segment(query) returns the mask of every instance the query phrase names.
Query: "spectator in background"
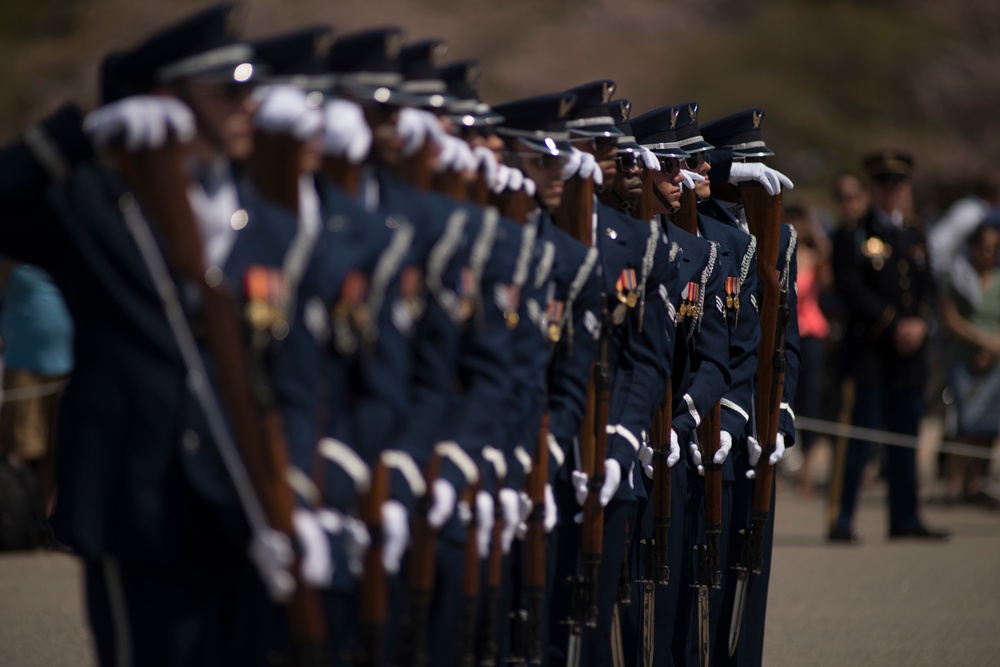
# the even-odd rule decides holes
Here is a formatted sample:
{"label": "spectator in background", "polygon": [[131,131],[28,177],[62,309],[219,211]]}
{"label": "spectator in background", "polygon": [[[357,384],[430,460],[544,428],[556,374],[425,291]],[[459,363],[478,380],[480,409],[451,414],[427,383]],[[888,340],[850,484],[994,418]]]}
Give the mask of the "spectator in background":
{"label": "spectator in background", "polygon": [[841,226],[850,221],[857,221],[868,212],[869,200],[867,191],[861,179],[854,172],[845,171],[839,173],[834,180],[833,195],[839,209],[840,218],[837,225]]}
{"label": "spectator in background", "polygon": [[[962,265],[966,270],[952,272],[953,277],[972,275],[974,280],[943,280],[941,295],[941,309],[948,340],[949,383],[954,397],[955,418],[949,436],[956,441],[983,448],[983,453],[988,453],[994,440],[1000,433],[1000,362],[1000,267],[1000,225],[980,224],[968,238],[967,257],[960,254],[953,259],[957,269]],[[945,459],[949,499],[956,502],[973,502],[997,509],[997,500],[984,492],[989,459],[950,455]]]}
{"label": "spectator in background", "polygon": [[46,509],[50,515],[55,503],[54,451],[58,404],[64,382],[73,367],[73,325],[61,294],[46,272],[33,266],[2,258],[0,262],[0,292],[2,296],[2,310],[0,314],[0,334],[4,340],[3,404],[0,408],[0,455],[16,463],[25,462],[33,468]]}
{"label": "spectator in background", "polygon": [[[811,210],[803,205],[791,205],[784,209],[784,222],[792,225],[796,232],[798,240],[796,255],[798,267],[796,288],[798,297],[797,308],[800,336],[801,368],[795,402],[797,415],[821,419],[820,407],[825,374],[826,340],[829,333],[829,325],[820,307],[820,295],[832,286],[832,272],[830,264],[831,244]],[[802,445],[788,451],[782,461],[786,471],[796,474],[800,493],[807,496],[811,491],[809,459],[812,447],[816,440],[816,433],[802,430],[795,440]]]}
{"label": "spectator in background", "polygon": [[[845,306],[846,322],[844,341],[846,369],[856,384],[852,421],[855,426],[891,431],[915,437],[923,413],[924,389],[928,376],[928,333],[934,317],[935,292],[928,264],[927,249],[922,223],[913,214],[912,181],[913,158],[905,153],[887,151],[866,157],[864,164],[870,178],[871,208],[858,220],[845,222],[834,237],[833,260],[836,288]],[[915,449],[898,446],[887,446],[885,470],[889,487],[889,538],[947,539],[947,533],[928,528],[920,518]],[[840,511],[828,534],[831,541],[856,543],[861,540],[853,525],[862,473],[870,457],[872,442],[852,438],[847,449],[839,491]]]}
{"label": "spectator in background", "polygon": [[[990,173],[976,185],[971,194],[953,203],[945,212],[928,233],[928,242],[932,269],[936,278],[940,280],[950,279],[953,268],[963,271],[968,268],[968,263],[958,262],[956,267],[956,259],[962,255],[966,241],[990,210],[1000,206],[1000,172],[995,171]],[[959,276],[957,280],[976,279],[966,272],[965,276]]]}

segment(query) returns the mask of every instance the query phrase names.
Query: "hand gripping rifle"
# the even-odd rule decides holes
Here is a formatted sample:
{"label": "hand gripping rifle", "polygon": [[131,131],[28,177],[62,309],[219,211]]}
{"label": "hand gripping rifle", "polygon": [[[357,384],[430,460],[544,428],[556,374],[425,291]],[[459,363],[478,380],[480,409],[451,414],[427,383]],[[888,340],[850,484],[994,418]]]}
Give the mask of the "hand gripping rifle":
{"label": "hand gripping rifle", "polygon": [[751,525],[744,539],[740,563],[737,567],[738,578],[730,630],[730,656],[735,652],[742,620],[748,574],[751,570],[756,574],[760,574],[763,562],[764,532],[771,510],[771,492],[773,480],[773,467],[768,461],[776,446],[785,364],[784,339],[788,318],[787,291],[782,290],[776,271],[780,240],[781,194],[769,196],[761,185],[754,183],[744,183],[739,186],[750,231],[757,239],[758,264],[757,273],[763,287],[763,300],[760,310],[761,335],[757,375],[757,392],[756,417],[759,437],[763,451],[756,467]]}
{"label": "hand gripping rifle", "polygon": [[[182,150],[174,141],[162,148],[129,153],[119,150],[115,156],[125,181],[143,205],[164,244],[167,263],[175,275],[196,289],[202,308],[201,313],[204,335],[217,375],[222,402],[252,486],[269,526],[294,540],[292,511],[295,501],[285,477],[288,466],[288,449],[272,392],[263,369],[263,359],[270,341],[270,332],[258,327],[248,337],[232,297],[221,285],[213,287],[207,283],[201,240],[186,194],[188,183],[181,166]],[[327,658],[326,632],[320,597],[317,591],[304,584],[297,563],[293,569],[297,584],[287,607],[298,665],[323,665]]]}

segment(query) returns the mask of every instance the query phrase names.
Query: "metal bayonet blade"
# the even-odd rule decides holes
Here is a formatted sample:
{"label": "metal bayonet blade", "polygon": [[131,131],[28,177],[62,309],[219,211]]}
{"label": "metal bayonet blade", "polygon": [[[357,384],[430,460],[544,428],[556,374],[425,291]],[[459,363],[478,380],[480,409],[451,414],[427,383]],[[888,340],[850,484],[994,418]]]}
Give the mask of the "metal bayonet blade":
{"label": "metal bayonet blade", "polygon": [[567,652],[567,667],[579,667],[581,661],[582,641],[582,624],[574,624],[571,628]]}
{"label": "metal bayonet blade", "polygon": [[710,654],[710,622],[708,588],[707,586],[698,586],[698,621],[699,649],[700,663],[701,667],[708,667]]}
{"label": "metal bayonet blade", "polygon": [[611,628],[611,641],[612,663],[613,667],[625,667],[625,660],[622,639],[621,625],[618,602],[613,606],[613,612]]}
{"label": "metal bayonet blade", "polygon": [[733,609],[730,627],[729,640],[729,656],[734,655],[739,637],[745,603],[749,570],[741,567],[737,568],[738,576],[735,586],[735,591]]}
{"label": "metal bayonet blade", "polygon": [[655,641],[655,592],[656,586],[654,581],[644,581],[642,594],[643,602],[642,614],[643,632],[642,643],[643,641],[643,667],[653,667],[653,661]]}

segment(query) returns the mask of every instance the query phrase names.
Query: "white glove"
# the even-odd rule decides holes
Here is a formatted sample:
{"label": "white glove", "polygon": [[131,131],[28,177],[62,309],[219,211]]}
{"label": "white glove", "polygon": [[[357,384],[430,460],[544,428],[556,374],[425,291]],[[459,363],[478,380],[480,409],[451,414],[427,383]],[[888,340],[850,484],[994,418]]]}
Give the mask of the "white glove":
{"label": "white glove", "polygon": [[680,172],[683,178],[682,182],[682,186],[690,190],[695,190],[696,184],[704,182],[706,179],[695,172],[684,169],[681,169]]}
{"label": "white glove", "polygon": [[496,175],[491,187],[491,189],[494,194],[501,194],[506,190],[508,185],[512,168],[504,164],[498,163]]}
{"label": "white glove", "polygon": [[252,95],[260,104],[254,116],[254,125],[259,129],[269,132],[289,134],[301,141],[306,141],[318,135],[323,126],[323,115],[319,109],[309,104],[304,90],[290,85],[271,85],[257,88]]}
{"label": "white glove", "polygon": [[638,458],[648,479],[654,479],[654,468],[652,464],[653,459],[656,452],[647,442],[642,442],[638,454]]}
{"label": "white glove", "polygon": [[519,507],[520,513],[518,526],[516,535],[517,539],[522,540],[526,537],[528,528],[527,519],[533,508],[533,503],[529,495],[522,490],[519,494],[519,499],[520,503]]}
{"label": "white glove", "polygon": [[603,185],[603,173],[594,156],[590,153],[577,151],[581,153],[581,163],[579,169],[579,175],[585,179],[592,179],[597,186]]}
{"label": "white glove", "polygon": [[438,478],[434,480],[431,488],[432,502],[427,514],[427,521],[431,528],[438,530],[450,519],[455,510],[457,496],[457,492],[453,485],[446,480]]}
{"label": "white glove", "polygon": [[749,479],[755,479],[755,471],[754,469],[758,462],[762,452],[762,449],[755,437],[749,436],[747,440],[747,444],[749,463],[749,468],[746,472],[746,477]]}
{"label": "white glove", "polygon": [[689,444],[689,449],[691,453],[691,457],[692,461],[696,467],[699,474],[704,475],[703,461],[699,446],[693,442]]}
{"label": "white glove", "polygon": [[393,575],[399,572],[402,559],[409,541],[409,527],[408,514],[404,505],[397,500],[388,500],[383,503],[381,509],[382,526],[384,539],[382,558],[384,568],[388,574]]}
{"label": "white glove", "polygon": [[304,581],[313,587],[326,588],[332,583],[334,568],[329,541],[327,534],[317,514],[304,508],[294,508],[292,517],[295,533],[302,550],[302,556],[300,560],[300,570]]}
{"label": "white glove", "polygon": [[733,162],[731,166],[729,182],[733,184],[756,181],[762,184],[769,195],[773,196],[781,192],[782,186],[788,189],[793,189],[794,185],[786,176],[762,163]]}
{"label": "white glove", "polygon": [[722,464],[727,458],[732,449],[733,439],[731,434],[725,431],[720,431],[720,447],[713,458],[713,462],[716,464]]}
{"label": "white glove", "polygon": [[364,557],[370,545],[370,537],[364,523],[359,519],[349,516],[345,516],[332,509],[322,509],[317,512],[319,522],[327,533],[334,535],[343,532],[345,537],[345,550],[348,560],[348,569],[356,577],[362,575]]}
{"label": "white glove", "polygon": [[577,149],[573,148],[570,153],[567,160],[563,166],[561,174],[562,180],[568,180],[574,176],[580,169],[583,161],[584,152]]}
{"label": "white glove", "polygon": [[647,170],[657,171],[661,171],[661,164],[659,160],[651,150],[645,147],[641,147],[641,157],[645,164]]}
{"label": "white glove", "polygon": [[479,554],[481,559],[489,557],[491,539],[495,521],[495,506],[493,497],[490,493],[480,490],[476,496],[476,507],[477,529],[476,537]]}
{"label": "white glove", "polygon": [[403,140],[402,154],[407,157],[412,156],[429,141],[442,144],[442,137],[447,136],[435,115],[429,112],[409,107],[405,107],[400,110],[397,130]]}
{"label": "white glove", "polygon": [[249,557],[254,564],[272,600],[278,603],[286,602],[295,591],[295,580],[290,570],[294,559],[294,553],[288,535],[267,527],[255,533],[249,547]]}
{"label": "white glove", "polygon": [[474,171],[478,165],[478,160],[467,143],[462,139],[443,133],[435,139],[442,148],[438,158],[437,172],[450,170],[459,172]]}
{"label": "white glove", "polygon": [[620,485],[622,477],[622,472],[621,467],[617,460],[611,459],[605,459],[605,479],[599,494],[599,502],[601,507],[606,507],[609,502],[613,499]]}
{"label": "white glove", "polygon": [[372,132],[364,117],[364,113],[359,104],[346,100],[336,99],[327,103],[324,112],[323,150],[326,155],[346,158],[352,165],[360,164],[369,154],[372,142]]}
{"label": "white glove", "polygon": [[544,531],[550,534],[557,524],[558,516],[557,504],[555,500],[553,488],[551,484],[547,484],[545,490]]}
{"label": "white glove", "polygon": [[670,453],[667,458],[667,466],[673,468],[680,459],[681,453],[678,434],[671,428],[670,441]]}
{"label": "white glove", "polygon": [[127,151],[161,148],[172,136],[182,143],[190,142],[196,134],[196,122],[193,112],[183,103],[175,98],[163,96],[133,96],[103,106],[89,113],[84,119],[83,128],[97,150],[104,150],[115,140],[122,139]]}
{"label": "white glove", "polygon": [[537,190],[536,183],[531,179],[527,177],[524,177],[523,187],[525,194],[529,197],[534,197]]}
{"label": "white glove", "polygon": [[515,169],[511,169],[508,177],[507,188],[512,191],[520,191],[525,184],[526,178],[521,170]]}
{"label": "white glove", "polygon": [[480,170],[484,172],[484,176],[487,187],[492,190],[494,188],[500,166],[493,151],[483,146],[476,146],[473,150],[473,154],[476,160],[476,171]]}
{"label": "white glove", "polygon": [[577,502],[581,507],[585,504],[588,493],[588,485],[589,479],[587,474],[578,470],[574,470],[571,474],[571,482],[574,489],[574,495]]}
{"label": "white glove", "polygon": [[769,460],[770,465],[776,465],[782,458],[785,450],[784,435],[780,430],[776,435],[776,444],[774,452],[770,455]]}
{"label": "white glove", "polygon": [[505,555],[510,552],[510,548],[517,533],[518,527],[521,521],[521,503],[520,494],[513,489],[505,488],[500,491],[499,498],[504,524],[501,535],[501,541],[502,551]]}

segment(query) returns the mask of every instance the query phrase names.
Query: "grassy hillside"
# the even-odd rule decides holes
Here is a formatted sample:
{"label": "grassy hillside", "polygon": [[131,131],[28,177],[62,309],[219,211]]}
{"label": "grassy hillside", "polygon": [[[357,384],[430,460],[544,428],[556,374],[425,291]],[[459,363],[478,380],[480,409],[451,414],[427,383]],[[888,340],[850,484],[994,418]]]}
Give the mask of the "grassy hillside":
{"label": "grassy hillside", "polygon": [[[917,155],[924,205],[932,207],[960,192],[1000,154],[1000,75],[995,64],[1000,61],[1000,4],[977,1],[885,0],[705,0],[697,4],[642,0],[342,0],[259,0],[252,3],[248,27],[252,37],[310,23],[329,22],[343,32],[376,24],[401,24],[413,38],[440,36],[449,40],[454,58],[477,56],[484,64],[483,92],[488,102],[559,89],[597,78],[612,77],[638,113],[657,105],[693,100],[700,102],[704,119],[756,105],[766,107],[765,135],[778,154],[773,163],[790,174],[800,187],[795,192],[823,199],[830,176],[838,169],[856,167],[860,153],[893,145],[911,150]],[[0,5],[0,88],[0,138],[6,139],[68,97],[93,106],[97,64],[105,51],[133,43],[155,27],[209,3],[202,0],[4,0]]]}

